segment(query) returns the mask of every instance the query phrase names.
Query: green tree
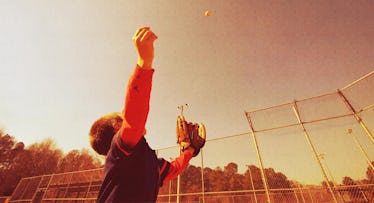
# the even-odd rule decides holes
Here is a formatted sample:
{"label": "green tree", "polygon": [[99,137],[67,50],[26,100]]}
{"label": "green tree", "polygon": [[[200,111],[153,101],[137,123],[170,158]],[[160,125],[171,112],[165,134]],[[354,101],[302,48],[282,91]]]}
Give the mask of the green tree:
{"label": "green tree", "polygon": [[243,189],[243,179],[242,175],[238,174],[238,165],[235,163],[231,162],[226,166],[224,168],[224,173],[226,181],[226,184],[228,184],[228,190],[239,190]]}
{"label": "green tree", "polygon": [[14,169],[15,160],[23,153],[24,149],[24,144],[21,142],[17,142],[14,137],[7,134],[0,130],[0,186],[0,195],[6,196],[10,195],[21,177],[17,174],[14,174]]}
{"label": "green tree", "polygon": [[245,187],[252,189],[251,176],[254,187],[255,190],[259,189],[263,189],[264,188],[262,180],[261,171],[259,168],[253,165],[249,165],[247,170],[246,170],[244,174],[244,178],[245,182],[244,183]]}
{"label": "green tree", "polygon": [[204,180],[205,190],[210,192],[213,191],[227,191],[228,189],[225,178],[224,179],[224,174],[223,170],[219,167],[216,167],[214,170],[209,168],[204,168]]}
{"label": "green tree", "polygon": [[[189,165],[184,171],[181,175],[181,193],[189,193],[200,192],[202,191],[201,182],[201,168],[193,165]],[[196,196],[185,196],[187,197],[182,197],[181,200],[186,201],[198,201],[198,197]]]}
{"label": "green tree", "polygon": [[39,143],[36,143],[31,145],[23,150],[19,150],[17,156],[13,157],[12,162],[7,172],[5,181],[1,181],[6,183],[8,188],[7,192],[9,196],[13,191],[18,183],[22,178],[41,175],[54,173],[56,169],[58,161],[61,158],[62,152],[60,149],[56,149],[54,142],[50,138]]}
{"label": "green tree", "polygon": [[269,187],[269,188],[274,189],[287,188],[291,188],[292,186],[291,182],[290,182],[284,174],[280,172],[274,172],[276,171],[272,168],[267,168],[269,169],[265,169],[265,175],[266,175]]}
{"label": "green tree", "polygon": [[0,131],[0,169],[6,169],[10,167],[13,161],[14,157],[16,157],[24,148],[24,144],[21,142],[17,142],[14,137],[7,134],[4,135],[2,131]]}
{"label": "green tree", "polygon": [[357,200],[361,199],[362,197],[362,192],[360,188],[358,186],[357,188],[357,183],[350,177],[343,177],[342,184],[343,182],[343,185],[349,186],[351,187],[347,187],[346,191],[347,190],[352,199]]}
{"label": "green tree", "polygon": [[62,157],[58,163],[56,172],[60,173],[64,172],[68,172],[75,171],[91,169],[98,168],[102,165],[101,160],[96,157],[94,157],[87,149],[84,149],[80,150],[72,150]]}
{"label": "green tree", "polygon": [[62,172],[90,169],[101,167],[101,162],[99,158],[92,156],[87,149],[77,150],[73,150],[64,156],[62,150],[56,147],[55,142],[51,139],[46,139],[41,142],[32,144],[25,148],[23,143],[18,141],[12,136],[5,134],[0,129],[0,195],[6,196],[11,195],[18,183],[22,178]]}
{"label": "green tree", "polygon": [[356,185],[355,181],[350,177],[345,176],[344,178],[343,176],[343,182],[342,180],[343,185]]}
{"label": "green tree", "polygon": [[55,173],[59,162],[62,157],[63,153],[61,149],[57,148],[55,142],[51,139],[46,139],[39,143],[35,143],[26,148],[27,149],[23,155],[20,159],[17,164],[23,165],[29,172],[26,176],[35,176],[47,174]]}

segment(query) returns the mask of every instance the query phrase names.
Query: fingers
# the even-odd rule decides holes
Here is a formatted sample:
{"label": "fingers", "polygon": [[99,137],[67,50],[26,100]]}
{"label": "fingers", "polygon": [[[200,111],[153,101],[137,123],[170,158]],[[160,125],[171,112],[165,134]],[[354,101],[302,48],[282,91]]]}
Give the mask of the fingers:
{"label": "fingers", "polygon": [[133,37],[134,40],[137,39],[141,32],[145,30],[149,30],[151,28],[149,27],[141,27],[143,28],[139,28],[135,33]]}
{"label": "fingers", "polygon": [[149,39],[151,35],[151,31],[147,30],[149,31],[145,31],[142,35],[140,35],[139,39],[140,37],[140,41],[143,41],[141,42],[148,40]]}
{"label": "fingers", "polygon": [[145,29],[149,30],[151,28],[149,27],[141,27],[143,28],[139,28],[136,32],[134,36],[134,37],[138,36],[141,31]]}
{"label": "fingers", "polygon": [[157,39],[157,37],[153,32],[149,30],[150,31],[146,31],[143,36],[141,40],[142,41],[150,40],[148,41],[152,42]]}
{"label": "fingers", "polygon": [[143,42],[147,41],[152,42],[157,39],[157,37],[150,29],[150,27],[144,27],[137,30],[133,37],[134,42],[138,43],[139,42]]}
{"label": "fingers", "polygon": [[144,28],[139,30],[138,30],[134,37],[133,38],[134,42],[138,43],[139,42],[140,42],[143,37],[144,33],[148,32],[146,31],[148,30]]}
{"label": "fingers", "polygon": [[145,32],[141,32],[139,35],[140,42],[145,42],[147,41],[152,42],[157,39],[157,36],[150,30],[146,30]]}

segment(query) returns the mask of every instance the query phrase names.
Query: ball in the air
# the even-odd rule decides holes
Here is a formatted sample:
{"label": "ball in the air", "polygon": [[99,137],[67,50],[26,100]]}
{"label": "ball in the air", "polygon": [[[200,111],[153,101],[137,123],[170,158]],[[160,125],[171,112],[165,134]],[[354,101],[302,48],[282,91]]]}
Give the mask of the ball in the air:
{"label": "ball in the air", "polygon": [[205,16],[208,16],[206,17],[211,16],[211,14],[210,10],[206,10],[205,12]]}

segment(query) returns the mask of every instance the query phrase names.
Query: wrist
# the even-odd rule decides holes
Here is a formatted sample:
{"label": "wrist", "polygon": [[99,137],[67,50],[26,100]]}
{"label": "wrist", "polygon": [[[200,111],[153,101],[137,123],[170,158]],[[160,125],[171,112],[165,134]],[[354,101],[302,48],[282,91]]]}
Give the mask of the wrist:
{"label": "wrist", "polygon": [[137,64],[138,66],[145,69],[152,69],[152,61],[146,60],[139,58],[138,57]]}
{"label": "wrist", "polygon": [[184,152],[192,155],[194,154],[195,150],[193,147],[190,146],[184,150]]}

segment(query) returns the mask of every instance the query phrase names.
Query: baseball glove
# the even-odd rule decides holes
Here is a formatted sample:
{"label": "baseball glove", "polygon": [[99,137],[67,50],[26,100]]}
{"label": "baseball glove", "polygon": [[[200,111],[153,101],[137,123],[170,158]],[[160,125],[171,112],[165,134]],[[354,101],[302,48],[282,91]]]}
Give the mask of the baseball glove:
{"label": "baseball glove", "polygon": [[177,119],[176,133],[177,137],[177,142],[180,146],[181,151],[183,151],[189,147],[190,147],[194,148],[194,152],[193,156],[195,157],[199,154],[200,150],[204,145],[206,140],[206,135],[205,126],[201,123],[195,123],[187,122],[184,117],[184,116],[180,115]]}

